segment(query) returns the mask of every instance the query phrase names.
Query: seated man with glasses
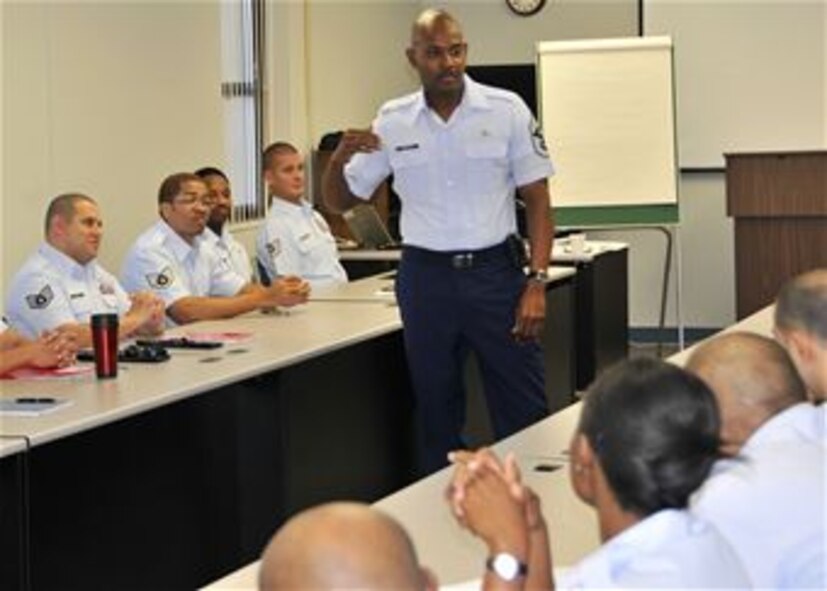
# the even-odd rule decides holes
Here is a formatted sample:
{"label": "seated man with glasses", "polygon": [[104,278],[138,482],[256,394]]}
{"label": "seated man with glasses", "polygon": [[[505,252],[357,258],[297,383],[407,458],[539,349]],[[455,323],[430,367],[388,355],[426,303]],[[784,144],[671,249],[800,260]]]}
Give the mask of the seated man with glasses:
{"label": "seated man with glasses", "polygon": [[203,235],[210,212],[211,201],[208,189],[203,179],[191,173],[177,173],[166,178],[161,185],[158,197],[160,219],[137,239],[125,258],[121,274],[124,285],[132,289],[150,289],[164,300],[167,315],[173,322],[181,324],[202,320],[227,318],[258,309],[297,305],[306,301],[309,293],[309,285],[297,277],[286,277],[266,288],[251,282],[234,271]]}

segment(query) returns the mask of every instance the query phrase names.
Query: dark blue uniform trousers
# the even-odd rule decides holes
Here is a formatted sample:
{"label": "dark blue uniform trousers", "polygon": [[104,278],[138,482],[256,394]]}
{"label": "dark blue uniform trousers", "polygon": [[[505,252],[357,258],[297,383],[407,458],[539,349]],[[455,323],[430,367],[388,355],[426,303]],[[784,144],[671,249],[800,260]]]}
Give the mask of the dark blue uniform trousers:
{"label": "dark blue uniform trousers", "polygon": [[491,421],[497,440],[507,436],[548,415],[544,384],[544,371],[541,347],[537,342],[519,343],[512,336],[517,307],[526,279],[509,254],[508,247],[502,246],[484,250],[485,256],[464,257],[405,247],[397,276],[396,291],[404,328],[405,347],[416,399],[418,449],[420,468],[424,475],[447,465],[447,452],[464,447],[461,434],[465,420],[466,403],[463,376],[467,355],[471,349],[477,356]]}

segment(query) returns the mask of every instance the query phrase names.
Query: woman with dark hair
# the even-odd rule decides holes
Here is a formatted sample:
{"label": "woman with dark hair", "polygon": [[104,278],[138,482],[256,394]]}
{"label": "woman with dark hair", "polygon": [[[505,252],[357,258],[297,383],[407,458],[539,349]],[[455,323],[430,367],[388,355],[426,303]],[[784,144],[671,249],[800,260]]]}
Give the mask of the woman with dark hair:
{"label": "woman with dark hair", "polygon": [[[577,496],[597,510],[602,546],[569,570],[559,583],[562,588],[677,587],[709,588],[713,587],[744,588],[751,585],[733,551],[713,527],[686,512],[689,496],[701,485],[720,453],[720,420],[714,396],[700,379],[670,364],[650,359],[637,359],[619,364],[603,373],[585,397],[580,422],[571,444],[570,478]],[[548,535],[536,495],[521,482],[513,455],[502,464],[489,451],[455,455],[458,468],[448,496],[454,513],[463,525],[486,542],[491,553],[484,581],[485,589],[554,588]]]}

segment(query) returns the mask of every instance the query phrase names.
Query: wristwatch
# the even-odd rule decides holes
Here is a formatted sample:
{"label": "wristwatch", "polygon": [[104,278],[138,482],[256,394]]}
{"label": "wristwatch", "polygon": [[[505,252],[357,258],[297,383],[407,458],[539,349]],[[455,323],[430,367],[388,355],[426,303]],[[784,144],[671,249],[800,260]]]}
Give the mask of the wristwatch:
{"label": "wristwatch", "polygon": [[528,566],[524,563],[520,561],[512,554],[502,552],[487,558],[486,565],[487,569],[493,572],[501,579],[507,582],[515,581],[519,577],[525,577],[528,573]]}
{"label": "wristwatch", "polygon": [[549,277],[547,270],[543,269],[538,270],[531,270],[527,275],[527,279],[541,283],[545,283],[548,281]]}

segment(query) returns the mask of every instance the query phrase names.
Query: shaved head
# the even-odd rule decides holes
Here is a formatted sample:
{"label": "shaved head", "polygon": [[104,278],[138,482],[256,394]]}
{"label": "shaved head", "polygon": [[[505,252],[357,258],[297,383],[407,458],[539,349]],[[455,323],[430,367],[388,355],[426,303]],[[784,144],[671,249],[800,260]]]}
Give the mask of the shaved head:
{"label": "shaved head", "polygon": [[785,284],[782,288],[777,299],[775,309],[775,333],[780,342],[784,345],[808,388],[812,400],[818,404],[827,400],[827,269],[823,268],[810,271],[796,277]]}
{"label": "shaved head", "polygon": [[445,28],[462,35],[462,30],[459,22],[449,13],[442,9],[429,8],[423,11],[413,23],[411,31],[411,46],[417,45],[425,39],[430,38],[434,30],[438,28]]}
{"label": "shaved head", "polygon": [[806,391],[803,383],[785,350],[774,340],[752,333],[732,332],[715,338],[699,347],[689,359],[686,368],[704,380],[713,391],[720,407],[722,419],[722,439],[730,452],[736,452],[755,430],[773,416],[793,405],[806,400]]}
{"label": "shaved head", "polygon": [[816,269],[795,277],[783,286],[777,299],[775,313],[775,323],[778,328],[785,331],[794,330],[801,330],[813,334],[827,347],[827,269]]}
{"label": "shaved head", "polygon": [[413,544],[401,526],[387,515],[366,505],[354,503],[331,503],[307,510],[290,519],[273,537],[264,553],[259,576],[259,588],[264,591],[295,589],[317,590],[332,589],[426,589],[429,579],[419,566]]}

